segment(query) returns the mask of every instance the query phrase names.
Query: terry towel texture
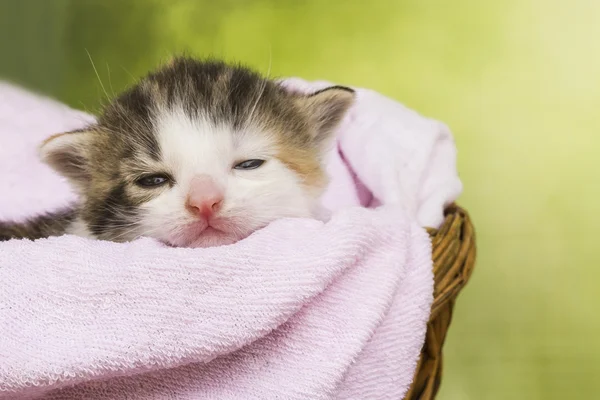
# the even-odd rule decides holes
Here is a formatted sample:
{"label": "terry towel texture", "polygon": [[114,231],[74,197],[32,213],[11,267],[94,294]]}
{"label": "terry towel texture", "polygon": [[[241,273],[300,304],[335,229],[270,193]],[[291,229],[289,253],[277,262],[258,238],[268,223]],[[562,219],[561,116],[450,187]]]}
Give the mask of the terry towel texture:
{"label": "terry towel texture", "polygon": [[[298,219],[279,220],[235,245],[206,249],[170,249],[149,239],[119,244],[66,236],[35,241],[0,242],[0,399],[400,399],[409,387],[424,338],[432,297],[432,265],[429,238],[420,225],[438,225],[445,205],[455,200],[462,188],[456,174],[454,145],[447,129],[374,92],[359,90],[358,100],[339,130],[338,151],[331,154],[329,170],[333,180],[324,202],[333,214],[327,222]],[[6,84],[0,84],[0,191],[0,218],[21,218],[63,205],[74,197],[64,182],[36,160],[36,144],[51,134],[80,127],[92,117]],[[324,84],[290,80],[285,83],[303,91]],[[385,204],[377,210],[346,206]],[[385,144],[395,129],[398,137]]]}

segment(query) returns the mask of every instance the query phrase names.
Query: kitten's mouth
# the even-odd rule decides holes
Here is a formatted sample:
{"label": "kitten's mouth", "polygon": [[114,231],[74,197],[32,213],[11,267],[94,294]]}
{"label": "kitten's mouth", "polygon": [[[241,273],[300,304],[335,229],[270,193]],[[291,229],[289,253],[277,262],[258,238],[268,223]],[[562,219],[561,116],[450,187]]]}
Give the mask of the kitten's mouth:
{"label": "kitten's mouth", "polygon": [[235,243],[241,238],[236,236],[233,232],[228,231],[222,227],[217,223],[202,221],[198,221],[185,226],[180,234],[175,237],[168,240],[168,245],[176,247],[210,247]]}
{"label": "kitten's mouth", "polygon": [[198,222],[196,223],[190,224],[189,236],[192,238],[198,238],[206,235],[210,235],[229,234],[225,230],[217,228],[210,222]]}
{"label": "kitten's mouth", "polygon": [[200,232],[200,235],[207,234],[212,234],[225,233],[225,232],[214,227],[210,225],[208,225],[205,229]]}

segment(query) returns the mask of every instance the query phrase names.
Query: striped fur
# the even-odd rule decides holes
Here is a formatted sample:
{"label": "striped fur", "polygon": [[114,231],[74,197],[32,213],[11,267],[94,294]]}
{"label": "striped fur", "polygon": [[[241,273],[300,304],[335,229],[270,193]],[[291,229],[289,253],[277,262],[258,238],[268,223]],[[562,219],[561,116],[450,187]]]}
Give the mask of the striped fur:
{"label": "striped fur", "polygon": [[66,209],[51,213],[40,215],[27,221],[22,223],[6,222],[0,221],[0,242],[12,239],[29,239],[33,240],[53,236],[60,236],[67,232],[67,229],[72,226],[76,220],[77,214],[75,208],[71,209]]}

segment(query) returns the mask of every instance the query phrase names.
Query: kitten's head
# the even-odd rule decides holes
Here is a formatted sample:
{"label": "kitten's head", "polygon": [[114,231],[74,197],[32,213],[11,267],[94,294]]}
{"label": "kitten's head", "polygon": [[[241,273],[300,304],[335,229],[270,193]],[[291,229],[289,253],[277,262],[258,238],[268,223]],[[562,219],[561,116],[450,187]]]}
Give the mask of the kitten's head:
{"label": "kitten's head", "polygon": [[116,241],[127,241],[146,235],[175,246],[208,246],[233,243],[280,217],[312,217],[326,183],[323,158],[333,142],[332,133],[354,100],[353,90],[342,87],[333,87],[308,95],[293,93],[245,68],[217,62],[203,62],[181,58],[145,78],[135,86],[118,97],[104,109],[96,124],[84,130],[57,135],[46,141],[41,148],[42,159],[71,181],[81,196],[81,217],[90,232],[98,238]]}

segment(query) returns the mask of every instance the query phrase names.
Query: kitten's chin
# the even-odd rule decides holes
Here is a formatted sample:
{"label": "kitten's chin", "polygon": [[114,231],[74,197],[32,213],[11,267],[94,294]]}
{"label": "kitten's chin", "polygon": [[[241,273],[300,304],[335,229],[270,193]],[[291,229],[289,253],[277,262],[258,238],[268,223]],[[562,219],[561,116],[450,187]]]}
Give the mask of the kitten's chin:
{"label": "kitten's chin", "polygon": [[242,238],[236,236],[231,233],[220,231],[211,227],[206,228],[200,236],[190,242],[184,247],[195,248],[200,248],[213,247],[234,244]]}
{"label": "kitten's chin", "polygon": [[220,230],[210,226],[200,232],[193,230],[192,231],[180,236],[166,240],[166,244],[175,247],[198,248],[214,247],[233,244],[242,239],[242,237],[233,233]]}

